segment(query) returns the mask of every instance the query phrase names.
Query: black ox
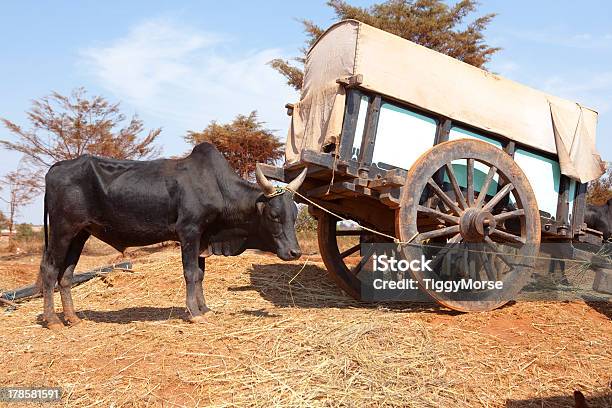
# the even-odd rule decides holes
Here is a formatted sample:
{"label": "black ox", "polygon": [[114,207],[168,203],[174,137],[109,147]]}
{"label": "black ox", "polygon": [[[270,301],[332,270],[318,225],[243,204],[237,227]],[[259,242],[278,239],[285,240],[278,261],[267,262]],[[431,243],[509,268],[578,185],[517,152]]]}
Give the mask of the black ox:
{"label": "black ox", "polygon": [[585,212],[584,222],[586,223],[588,227],[602,232],[604,241],[606,241],[610,239],[612,235],[612,197],[604,204],[599,206],[595,205],[587,205]]}
{"label": "black ox", "polygon": [[[181,245],[183,270],[186,283],[186,305],[192,322],[201,322],[207,309],[202,285],[206,260],[201,254],[210,252],[226,255],[236,255],[249,248],[276,253],[283,260],[297,259],[302,255],[294,231],[297,208],[291,195],[276,189],[257,167],[256,176],[258,185],[249,183],[238,176],[215,147],[207,142],[194,147],[190,155],[181,159],[165,159],[150,161],[130,161],[109,159],[85,155],[78,158],[59,162],[52,166],[45,177],[45,248],[40,269],[40,278],[44,299],[43,319],[49,328],[60,328],[63,324],[54,311],[53,291],[57,281],[65,319],[69,325],[78,323],[71,295],[72,276],[86,240],[92,235],[121,251],[133,246],[143,246],[170,240],[178,241]],[[294,190],[299,187],[307,174],[305,170],[287,186]]]}

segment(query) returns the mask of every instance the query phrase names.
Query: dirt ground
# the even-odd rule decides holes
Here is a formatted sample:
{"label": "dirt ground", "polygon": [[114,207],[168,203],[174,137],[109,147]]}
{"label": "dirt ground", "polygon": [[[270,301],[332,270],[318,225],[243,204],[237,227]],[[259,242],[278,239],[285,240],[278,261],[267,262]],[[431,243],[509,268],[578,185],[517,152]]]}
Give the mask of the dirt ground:
{"label": "dirt ground", "polygon": [[[234,258],[214,257],[208,259],[205,286],[208,304],[213,310],[205,324],[195,325],[185,322],[184,290],[179,249],[170,247],[160,251],[140,250],[127,253],[134,262],[134,272],[114,272],[104,279],[96,278],[72,290],[82,323],[55,333],[39,325],[42,302],[39,298],[22,304],[17,310],[0,310],[0,350],[3,362],[0,374],[0,386],[61,386],[65,391],[62,405],[83,407],[104,406],[274,406],[561,407],[573,406],[572,391],[581,389],[592,407],[612,407],[610,383],[612,376],[612,308],[609,302],[520,302],[487,313],[461,314],[429,304],[360,304],[345,297],[328,278],[320,260],[314,254],[295,262],[283,262],[272,256],[249,253]],[[36,274],[39,260],[36,256],[1,256],[0,261],[0,287],[9,288],[32,282]],[[80,271],[119,260],[117,253],[89,251],[78,265]]]}

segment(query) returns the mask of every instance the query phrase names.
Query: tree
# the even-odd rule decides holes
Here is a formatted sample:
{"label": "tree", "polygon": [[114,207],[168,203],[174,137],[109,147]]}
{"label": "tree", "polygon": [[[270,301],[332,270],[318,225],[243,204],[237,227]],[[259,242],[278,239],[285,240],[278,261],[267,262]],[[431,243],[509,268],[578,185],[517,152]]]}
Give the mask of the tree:
{"label": "tree", "polygon": [[4,212],[0,211],[0,229],[4,229],[8,227],[8,220],[5,215]]}
{"label": "tree", "polygon": [[16,225],[16,239],[19,241],[28,241],[32,239],[35,235],[34,231],[32,227],[32,224],[28,223],[22,223]]}
{"label": "tree", "polygon": [[297,218],[296,219],[295,227],[296,231],[300,232],[309,231],[317,231],[317,221],[308,211],[308,206],[304,205],[299,205]]}
{"label": "tree", "polygon": [[587,202],[590,204],[601,205],[607,202],[612,196],[612,166],[607,166],[606,172],[598,179],[593,181],[589,183],[587,191]]}
{"label": "tree", "polygon": [[231,123],[223,124],[212,121],[202,132],[189,131],[184,138],[189,143],[195,145],[205,141],[214,144],[240,176],[247,179],[253,176],[257,162],[272,164],[284,155],[283,144],[274,135],[271,130],[264,128],[264,122],[258,121],[257,112],[253,110],[248,116],[238,115]]}
{"label": "tree", "polygon": [[[478,3],[474,0],[461,0],[451,7],[441,0],[390,0],[367,7],[355,7],[343,0],[328,0],[327,5],[333,9],[338,20],[355,19],[445,54],[477,67],[483,68],[493,54],[501,48],[491,47],[485,43],[483,32],[496,14],[486,14],[466,24],[464,21],[469,14],[476,11]],[[287,60],[275,59],[270,62],[271,66],[285,76],[288,84],[298,90],[302,89],[303,69],[291,65]],[[302,49],[303,56],[294,59],[303,65],[307,51],[325,30],[309,20],[301,19],[307,37],[306,47]]]}
{"label": "tree", "polygon": [[85,153],[121,159],[136,159],[157,156],[160,149],[152,144],[160,133],[161,129],[150,130],[142,139],[140,135],[144,130],[143,122],[135,115],[125,124],[126,116],[120,112],[120,103],[111,103],[101,96],[88,97],[84,88],[76,88],[68,97],[55,92],[38,100],[33,101],[32,107],[26,114],[31,126],[28,131],[6,118],[0,119],[9,131],[19,139],[15,142],[0,139],[0,144],[6,148],[23,154],[27,163],[40,173],[35,173],[40,181],[44,171],[57,161],[75,158]]}
{"label": "tree", "polygon": [[12,244],[12,236],[14,232],[15,219],[22,207],[30,203],[36,196],[39,192],[39,186],[35,176],[20,163],[20,166],[15,170],[7,174],[0,180],[0,184],[9,192],[5,197],[0,197],[8,206],[8,216],[7,221],[9,232],[9,249]]}

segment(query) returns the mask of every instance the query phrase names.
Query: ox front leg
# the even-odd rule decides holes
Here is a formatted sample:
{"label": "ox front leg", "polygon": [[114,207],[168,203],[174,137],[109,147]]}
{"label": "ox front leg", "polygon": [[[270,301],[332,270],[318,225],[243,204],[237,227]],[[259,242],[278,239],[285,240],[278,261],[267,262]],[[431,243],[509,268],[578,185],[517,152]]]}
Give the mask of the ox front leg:
{"label": "ox front leg", "polygon": [[197,283],[197,299],[198,307],[201,313],[206,313],[210,311],[206,304],[203,288],[203,282],[205,274],[205,257],[201,256],[198,259],[198,265],[201,271],[201,279]]}
{"label": "ox front leg", "polygon": [[200,309],[198,302],[198,287],[201,283],[203,279],[203,272],[198,265],[199,247],[199,234],[192,234],[191,238],[181,239],[182,261],[184,274],[186,285],[186,305],[189,316],[189,320],[194,323],[200,323],[205,321],[203,313]]}

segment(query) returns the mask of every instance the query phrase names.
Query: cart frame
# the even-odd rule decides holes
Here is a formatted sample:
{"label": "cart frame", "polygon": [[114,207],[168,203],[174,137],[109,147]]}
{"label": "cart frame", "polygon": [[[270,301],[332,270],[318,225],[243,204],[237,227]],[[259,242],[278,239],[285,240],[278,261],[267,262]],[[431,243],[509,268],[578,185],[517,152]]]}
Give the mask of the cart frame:
{"label": "cart frame", "polygon": [[[435,120],[437,125],[434,146],[449,140],[450,127],[457,125],[500,142],[504,152],[513,157],[518,146],[556,161],[555,155],[523,145],[507,138],[449,118],[410,104],[375,93],[359,87],[359,78],[351,78],[342,82],[346,91],[346,101],[344,118],[339,146],[332,144],[323,147],[323,152],[303,149],[299,162],[286,167],[263,166],[264,174],[273,179],[284,182],[293,178],[303,167],[308,167],[307,178],[299,192],[314,202],[339,214],[352,218],[365,225],[376,227],[389,234],[395,234],[395,225],[389,221],[400,204],[401,189],[406,181],[407,170],[399,168],[382,169],[371,163],[376,139],[379,116],[382,103],[389,102]],[[542,242],[582,242],[597,244],[602,242],[601,232],[587,228],[584,222],[587,183],[577,183],[571,220],[568,220],[570,201],[569,192],[570,178],[561,174],[556,215],[540,214]],[[357,160],[352,157],[362,96],[367,96],[368,102],[364,130]],[[287,104],[288,114],[292,114],[292,105]],[[319,210],[310,205],[311,212],[315,213]],[[297,197],[297,202],[304,201]]]}

